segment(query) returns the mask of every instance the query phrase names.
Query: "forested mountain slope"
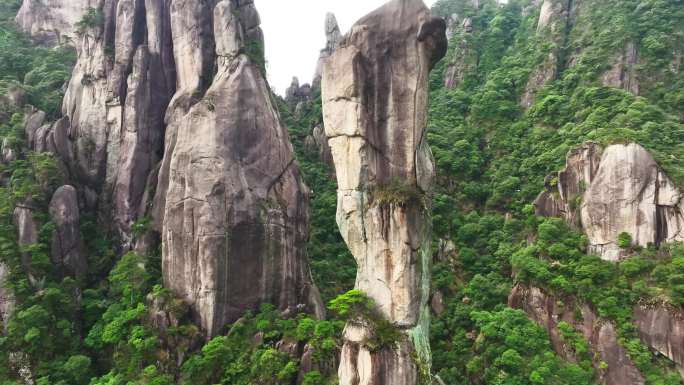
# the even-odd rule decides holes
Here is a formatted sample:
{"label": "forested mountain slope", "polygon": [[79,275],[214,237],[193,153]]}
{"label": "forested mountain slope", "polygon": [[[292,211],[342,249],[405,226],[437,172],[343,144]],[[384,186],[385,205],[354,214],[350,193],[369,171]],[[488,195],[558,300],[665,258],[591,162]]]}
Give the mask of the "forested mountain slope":
{"label": "forested mountain slope", "polygon": [[[482,0],[476,9],[471,2],[441,1],[434,7],[452,22],[451,55],[441,63],[443,71],[433,71],[430,138],[438,166],[441,188],[435,198],[434,225],[440,241],[433,277],[442,313],[433,324],[434,368],[447,383],[469,383],[475,380],[490,383],[588,383],[680,383],[674,367],[661,353],[681,364],[677,351],[682,339],[673,329],[681,328],[680,246],[665,243],[677,239],[677,223],[670,223],[669,236],[662,237],[665,213],[672,212],[673,222],[680,221],[682,114],[682,3],[677,1],[510,1],[504,6]],[[592,256],[597,231],[623,250],[618,264]],[[506,305],[521,309],[550,333],[551,339],[529,337],[539,330]],[[637,148],[622,143],[637,143],[649,150],[671,182],[650,177],[658,166]],[[643,308],[668,309],[668,321],[644,320]],[[547,352],[552,350],[577,365],[564,374]],[[659,202],[668,183],[675,184],[671,203]],[[544,197],[563,203],[546,211]],[[563,216],[567,221],[537,217],[533,214]],[[581,145],[588,141],[596,142],[593,153]],[[650,243],[644,234],[653,234]]]}
{"label": "forested mountain slope", "polygon": [[[26,1],[0,0],[0,128],[2,161],[0,183],[0,384],[140,384],[321,385],[336,384],[344,323],[362,316],[376,320],[377,336],[366,344],[376,352],[396,342],[396,327],[375,316],[375,304],[354,288],[357,267],[335,223],[337,182],[323,122],[320,83],[291,89],[286,100],[270,93],[263,79],[264,61],[258,18],[251,1]],[[433,384],[681,384],[684,361],[684,235],[681,191],[684,181],[684,3],[680,0],[527,0],[439,0],[432,12],[448,21],[449,52],[430,73],[428,138],[437,168],[432,204],[431,367]],[[213,271],[231,271],[248,260],[250,272],[260,271],[283,284],[252,290],[252,280],[225,281]],[[217,233],[253,235],[252,244],[263,245],[265,258],[254,262],[241,243],[222,242]],[[416,197],[414,191],[394,182],[381,186],[381,198],[396,205]],[[333,16],[324,22],[328,41],[320,60],[333,54],[342,40]],[[212,216],[217,201],[242,199],[238,216]],[[252,138],[241,131],[248,111],[258,111],[260,134]],[[206,159],[219,159],[222,165],[241,164],[218,173]],[[229,302],[235,292],[250,292],[245,302]],[[49,11],[81,8],[80,16]],[[234,260],[212,260],[218,254],[243,256]],[[187,135],[189,126],[203,128],[203,135]],[[323,320],[317,287],[328,311]],[[275,259],[292,268],[271,268]]]}

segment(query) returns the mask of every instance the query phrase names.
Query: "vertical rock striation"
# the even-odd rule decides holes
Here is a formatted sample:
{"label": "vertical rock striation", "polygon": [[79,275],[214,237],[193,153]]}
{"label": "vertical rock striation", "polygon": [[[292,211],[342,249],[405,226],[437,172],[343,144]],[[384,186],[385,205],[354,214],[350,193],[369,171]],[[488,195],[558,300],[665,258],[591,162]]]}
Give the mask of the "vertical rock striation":
{"label": "vertical rock striation", "polygon": [[[132,245],[131,225],[143,214],[147,202],[143,202],[147,180],[161,157],[164,132],[164,115],[169,101],[175,90],[175,65],[171,54],[170,0],[113,0],[47,1],[25,0],[16,19],[21,28],[35,38],[40,39],[47,33],[60,37],[56,42],[73,44],[77,52],[77,60],[62,106],[63,118],[54,123],[44,123],[45,115],[39,112],[32,115],[26,126],[29,143],[35,151],[49,151],[58,155],[71,182],[81,197],[85,208],[91,211],[98,210],[103,222],[120,239],[121,250],[129,249]],[[64,42],[63,36],[68,36],[69,40]]]}
{"label": "vertical rock striation", "polygon": [[322,93],[325,126],[337,172],[338,188],[337,221],[342,234],[358,265],[356,288],[368,294],[375,302],[380,313],[398,329],[400,336],[396,344],[372,350],[366,344],[373,335],[373,326],[363,319],[350,322],[344,332],[344,344],[339,371],[340,385],[416,384],[430,361],[428,338],[429,312],[427,304],[429,298],[430,224],[428,199],[434,176],[434,163],[425,137],[429,71],[446,52],[445,23],[443,19],[432,18],[429,9],[419,0],[393,0],[357,22],[332,56],[325,61],[323,70]]}
{"label": "vertical rock striation", "polygon": [[[44,9],[45,16],[38,18],[24,10],[16,17],[22,29],[36,37],[61,41],[61,36],[70,35],[79,56],[63,102],[63,117],[54,123],[45,123],[45,113],[32,112],[25,128],[34,151],[51,151],[58,156],[73,187],[54,196],[54,210],[71,201],[70,218],[78,218],[78,203],[89,212],[99,212],[100,222],[119,238],[119,252],[155,248],[154,238],[136,241],[132,229],[135,221],[150,215],[163,243],[163,272],[165,284],[190,303],[195,316],[211,337],[244,313],[267,301],[292,312],[309,306],[320,316],[323,309],[309,275],[304,249],[308,234],[308,191],[301,178],[287,134],[275,109],[263,69],[263,39],[259,16],[252,0],[121,0],[75,1],[66,7],[59,1],[24,0],[23,10]],[[83,266],[71,263],[76,240],[57,235],[52,258],[70,274],[80,275]],[[65,16],[60,8],[73,6],[79,9]],[[65,232],[71,222],[65,218]]]}
{"label": "vertical rock striation", "polygon": [[[593,309],[585,304],[577,303],[571,299],[564,297],[562,302],[557,298],[548,294],[539,288],[516,285],[509,296],[509,306],[524,311],[534,321],[549,332],[552,345],[557,354],[571,362],[579,362],[583,357],[577,357],[573,347],[565,341],[559,328],[559,323],[564,322],[570,325],[586,339],[589,344],[589,355],[603,385],[645,385],[645,380],[630,357],[627,350],[621,346],[615,326],[610,322],[600,318]],[[602,362],[608,365],[601,365]]]}
{"label": "vertical rock striation", "polygon": [[548,176],[546,190],[540,194],[534,204],[538,215],[563,217],[572,224],[581,227],[588,237],[590,251],[606,260],[617,261],[628,255],[629,251],[617,245],[620,233],[629,233],[635,246],[644,246],[684,240],[684,212],[681,205],[682,195],[680,190],[658,165],[652,155],[643,147],[635,143],[611,145],[603,151],[597,144],[591,142],[569,152],[565,171]]}
{"label": "vertical rock striation", "polygon": [[537,215],[551,217],[564,217],[568,223],[577,228],[581,227],[579,208],[581,204],[582,196],[595,177],[599,167],[603,150],[601,146],[594,142],[588,142],[572,150],[567,154],[565,167],[561,172],[551,174],[545,178],[545,190],[538,196],[534,202]]}
{"label": "vertical rock striation", "polygon": [[[217,72],[205,93],[186,113],[175,112],[174,129],[176,138],[169,145],[160,174],[168,176],[162,233],[164,284],[191,303],[204,329],[213,337],[223,326],[238,319],[245,311],[257,308],[262,303],[273,303],[284,311],[294,312],[312,303],[316,306],[316,292],[311,283],[305,253],[305,244],[308,238],[308,190],[302,181],[286,131],[280,121],[261,68],[254,59],[246,54],[249,44],[264,45],[254,4],[219,1],[213,11],[213,31]],[[177,56],[176,62],[188,66],[179,70],[180,76],[199,74],[205,56],[199,50],[193,55],[197,60]],[[180,89],[197,89],[203,80],[198,78],[181,84]],[[206,5],[192,2],[193,14],[210,12]]]}
{"label": "vertical rock striation", "polygon": [[55,225],[55,229],[53,234],[51,252],[52,261],[60,274],[68,275],[81,279],[85,278],[88,271],[87,259],[85,254],[80,232],[80,217],[77,193],[75,188],[71,186],[61,186],[54,194],[49,206],[49,210],[51,218]]}

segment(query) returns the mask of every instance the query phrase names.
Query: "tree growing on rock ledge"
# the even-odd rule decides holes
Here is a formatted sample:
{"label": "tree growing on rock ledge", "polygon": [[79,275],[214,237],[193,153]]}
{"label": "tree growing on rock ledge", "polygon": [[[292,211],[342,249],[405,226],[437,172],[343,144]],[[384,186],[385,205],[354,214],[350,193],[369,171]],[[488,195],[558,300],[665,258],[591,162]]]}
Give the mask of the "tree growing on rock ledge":
{"label": "tree growing on rock ledge", "polygon": [[[341,385],[401,385],[418,384],[429,375],[430,353],[428,340],[429,314],[426,306],[429,297],[430,247],[430,221],[428,196],[431,192],[434,175],[434,162],[425,138],[426,127],[429,71],[446,52],[445,21],[431,17],[429,9],[419,0],[393,0],[361,19],[342,40],[338,49],[325,61],[323,69],[322,94],[325,125],[337,172],[338,186],[337,221],[343,236],[358,264],[356,288],[369,296],[381,316],[388,321],[397,332],[397,338],[387,344],[368,346],[376,331],[370,324],[350,321],[346,327],[339,374]],[[400,199],[407,190],[420,199]],[[402,189],[387,189],[400,181]]]}

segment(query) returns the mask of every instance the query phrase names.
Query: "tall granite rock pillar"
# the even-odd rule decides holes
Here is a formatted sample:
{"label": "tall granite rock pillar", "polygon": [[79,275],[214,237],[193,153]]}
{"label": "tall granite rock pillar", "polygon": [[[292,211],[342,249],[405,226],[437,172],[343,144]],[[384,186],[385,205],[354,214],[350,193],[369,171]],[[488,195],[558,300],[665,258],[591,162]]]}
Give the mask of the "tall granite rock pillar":
{"label": "tall granite rock pillar", "polygon": [[[159,191],[165,191],[162,237],[162,267],[165,285],[190,303],[209,337],[218,334],[223,326],[235,321],[248,310],[256,310],[261,303],[271,303],[291,313],[309,306],[314,312],[320,304],[310,278],[305,252],[308,235],[308,189],[303,183],[286,130],[281,123],[261,67],[250,47],[263,47],[259,18],[252,2],[222,0],[212,9],[205,3],[187,2],[186,8],[172,8],[172,18],[185,21],[193,15],[213,13],[213,29],[206,31],[213,34],[216,54],[209,56],[196,50],[196,57],[208,60],[209,67],[217,70],[204,94],[194,93],[195,103],[186,111],[176,108],[173,129],[176,138],[168,144],[162,166]],[[200,74],[192,67],[198,62],[177,53],[178,75]],[[191,5],[199,8],[190,14],[174,16],[174,12],[183,12]],[[193,84],[186,88],[180,80],[181,89],[193,89]]]}
{"label": "tall granite rock pillar", "polygon": [[337,220],[340,230],[358,265],[356,288],[366,293],[376,304],[378,312],[399,331],[397,342],[379,348],[368,343],[373,337],[374,329],[371,321],[360,319],[350,321],[345,330],[339,375],[341,385],[400,385],[417,384],[431,362],[428,338],[429,314],[427,306],[429,292],[430,238],[429,196],[434,178],[433,159],[425,137],[426,130],[429,70],[446,52],[446,25],[443,19],[432,18],[429,9],[419,0],[393,0],[358,21],[323,67],[322,94],[325,125],[337,172],[338,186]]}

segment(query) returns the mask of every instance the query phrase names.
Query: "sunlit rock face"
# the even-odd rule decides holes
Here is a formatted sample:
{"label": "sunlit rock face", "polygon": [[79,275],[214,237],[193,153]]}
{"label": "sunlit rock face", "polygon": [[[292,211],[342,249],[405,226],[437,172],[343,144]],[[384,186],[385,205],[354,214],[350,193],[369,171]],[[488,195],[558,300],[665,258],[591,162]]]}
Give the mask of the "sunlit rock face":
{"label": "sunlit rock face", "polygon": [[[162,239],[164,283],[192,306],[194,316],[210,337],[221,331],[222,327],[263,303],[273,303],[284,311],[309,310],[322,317],[323,309],[317,292],[311,281],[304,248],[308,235],[308,188],[303,184],[287,132],[280,122],[263,69],[263,35],[254,1],[138,0],[102,0],[95,3],[74,2],[64,9],[79,8],[75,21],[51,12],[51,28],[41,25],[47,18],[30,18],[25,12],[17,17],[25,32],[51,30],[59,36],[71,35],[78,57],[63,103],[63,118],[47,123],[43,112],[32,112],[25,127],[33,150],[55,152],[75,192],[75,200],[82,209],[99,214],[100,221],[117,239],[119,253],[134,249],[144,253],[154,249]],[[134,223],[149,216],[157,236],[138,240],[133,231]],[[55,2],[24,1],[24,7],[63,7]],[[79,23],[85,14],[95,16],[87,23]]]}
{"label": "sunlit rock face", "polygon": [[419,378],[418,365],[414,356],[429,366],[428,326],[430,217],[426,195],[431,191],[434,174],[433,159],[425,138],[429,70],[446,52],[445,21],[431,17],[429,9],[420,0],[394,0],[358,21],[323,67],[322,95],[325,126],[337,174],[338,186],[337,220],[340,230],[358,265],[356,287],[374,299],[380,313],[400,331],[401,337],[396,345],[372,352],[365,344],[373,329],[362,322],[347,325],[339,372],[340,384],[416,384]]}
{"label": "sunlit rock face", "polygon": [[603,150],[596,143],[588,143],[569,152],[565,169],[561,172],[548,177],[546,191],[542,192],[535,202],[537,215],[565,217],[569,223],[582,228],[589,240],[589,251],[609,261],[617,261],[629,255],[629,250],[618,245],[618,237],[623,233],[629,234],[634,245],[646,247],[650,244],[657,245],[664,243],[684,240],[684,214],[680,202],[683,195],[679,189],[658,165],[651,154],[643,147],[635,143],[612,145]]}

